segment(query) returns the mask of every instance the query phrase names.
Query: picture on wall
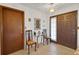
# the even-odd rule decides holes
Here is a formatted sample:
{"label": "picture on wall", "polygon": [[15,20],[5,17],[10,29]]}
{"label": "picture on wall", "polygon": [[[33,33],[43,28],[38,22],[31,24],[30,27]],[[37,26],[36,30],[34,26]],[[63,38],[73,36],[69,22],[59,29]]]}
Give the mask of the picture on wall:
{"label": "picture on wall", "polygon": [[41,29],[40,28],[40,18],[34,18],[34,24],[35,30]]}

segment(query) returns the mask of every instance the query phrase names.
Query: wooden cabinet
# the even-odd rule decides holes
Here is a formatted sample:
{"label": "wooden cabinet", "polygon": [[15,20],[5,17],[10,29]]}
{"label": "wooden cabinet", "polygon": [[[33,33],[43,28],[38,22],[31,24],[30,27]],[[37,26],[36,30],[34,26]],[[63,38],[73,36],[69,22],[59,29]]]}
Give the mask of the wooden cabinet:
{"label": "wooden cabinet", "polygon": [[17,10],[10,8],[1,6],[0,9],[0,43],[1,51],[2,53],[0,54],[9,54],[16,51],[24,48],[24,12],[22,11]]}
{"label": "wooden cabinet", "polygon": [[0,55],[1,53],[1,47],[2,43],[1,45],[2,35],[2,8],[0,6]]}
{"label": "wooden cabinet", "polygon": [[71,12],[63,14],[57,16],[57,42],[60,44],[64,45],[73,49],[76,49],[77,47],[77,28],[76,30],[77,26],[77,11],[72,11],[74,12]]}

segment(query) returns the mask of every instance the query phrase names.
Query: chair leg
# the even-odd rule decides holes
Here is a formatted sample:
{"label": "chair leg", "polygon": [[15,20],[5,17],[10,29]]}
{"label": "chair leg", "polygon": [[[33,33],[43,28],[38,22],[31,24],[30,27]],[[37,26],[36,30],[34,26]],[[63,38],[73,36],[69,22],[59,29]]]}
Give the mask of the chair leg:
{"label": "chair leg", "polygon": [[37,44],[35,42],[35,52],[36,50]]}
{"label": "chair leg", "polygon": [[30,45],[28,45],[28,54],[30,54]]}

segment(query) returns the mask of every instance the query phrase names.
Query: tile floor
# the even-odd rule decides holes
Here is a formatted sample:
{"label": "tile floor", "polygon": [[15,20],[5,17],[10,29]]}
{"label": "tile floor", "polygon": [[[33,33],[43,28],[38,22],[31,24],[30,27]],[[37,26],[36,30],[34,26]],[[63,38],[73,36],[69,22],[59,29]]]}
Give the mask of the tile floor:
{"label": "tile floor", "polygon": [[[43,44],[39,45],[39,49],[38,47],[36,53],[32,47],[31,51],[31,54],[30,55],[74,55],[75,51],[75,50],[69,48],[58,44],[52,43],[48,44],[50,45],[41,45]],[[16,52],[9,54],[12,55],[28,55],[27,53],[27,49],[22,49],[24,50],[20,50]]]}

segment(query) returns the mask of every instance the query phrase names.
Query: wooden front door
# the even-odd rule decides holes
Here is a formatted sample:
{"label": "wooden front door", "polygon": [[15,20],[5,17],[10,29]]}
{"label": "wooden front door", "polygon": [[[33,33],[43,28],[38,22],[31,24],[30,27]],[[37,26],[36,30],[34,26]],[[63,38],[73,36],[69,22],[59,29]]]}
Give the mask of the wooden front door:
{"label": "wooden front door", "polygon": [[2,35],[2,8],[0,6],[0,55],[1,53],[1,47],[2,43],[1,45]]}
{"label": "wooden front door", "polygon": [[64,45],[73,49],[76,49],[77,47],[77,28],[76,30],[77,26],[77,11],[72,11],[74,12],[65,13],[67,14],[58,15],[57,18],[57,42],[60,44]]}
{"label": "wooden front door", "polygon": [[20,12],[20,11],[8,8],[3,8],[3,54],[8,54],[14,52],[18,50],[23,49],[24,44],[23,31],[24,27],[23,29],[24,25],[23,22],[24,24],[23,19],[24,21],[23,16],[23,12]]}

